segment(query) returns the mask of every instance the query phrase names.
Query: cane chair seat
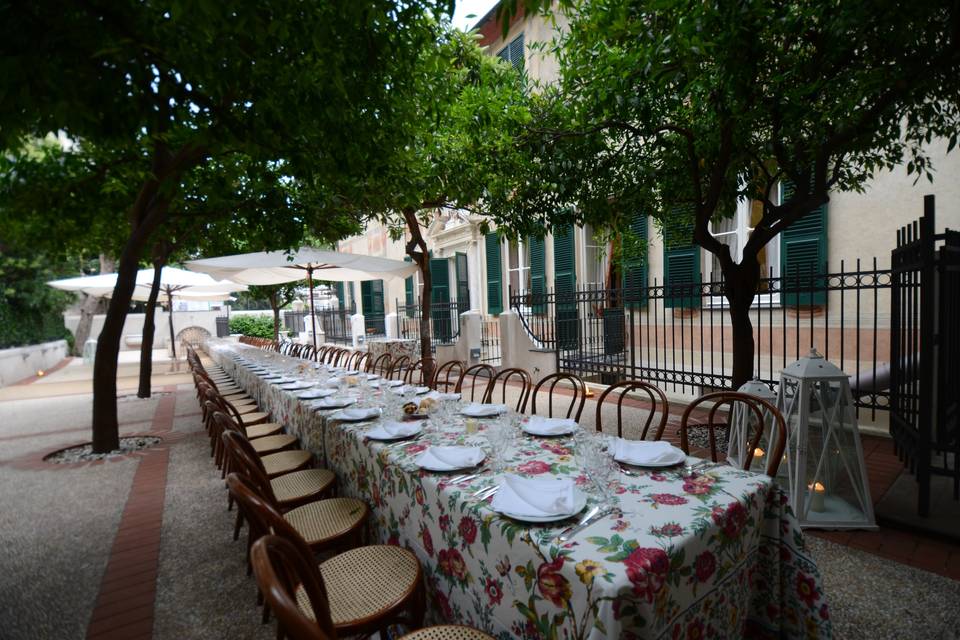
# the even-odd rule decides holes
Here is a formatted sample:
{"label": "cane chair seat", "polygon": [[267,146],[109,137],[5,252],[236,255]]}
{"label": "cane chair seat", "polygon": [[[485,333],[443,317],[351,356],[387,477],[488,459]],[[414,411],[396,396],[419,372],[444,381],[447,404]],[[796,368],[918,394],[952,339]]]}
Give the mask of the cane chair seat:
{"label": "cane chair seat", "polygon": [[328,545],[336,540],[357,532],[364,524],[369,513],[369,509],[363,501],[354,498],[339,497],[321,500],[303,505],[285,513],[284,517],[296,530],[311,547]]}
{"label": "cane chair seat", "polygon": [[[351,626],[362,621],[382,616],[391,610],[404,606],[416,590],[419,580],[420,568],[416,556],[404,549],[390,545],[376,545],[356,548],[339,554],[320,564],[319,568],[326,588],[332,622],[337,627],[338,635],[346,635]],[[301,586],[296,592],[297,602],[304,614],[311,619],[315,619],[306,591]]]}
{"label": "cane chair seat", "polygon": [[247,438],[251,440],[268,436],[273,436],[282,433],[282,425],[278,423],[263,423],[261,424],[248,427],[245,430]]}
{"label": "cane chair seat", "polygon": [[297,437],[289,434],[281,434],[262,437],[256,439],[250,440],[250,444],[259,456],[281,451],[297,444]]}
{"label": "cane chair seat", "polygon": [[400,640],[493,640],[491,636],[481,631],[470,627],[459,625],[439,625],[418,630],[400,637]]}
{"label": "cane chair seat", "polygon": [[253,400],[247,401],[241,401],[237,402],[229,401],[238,411],[242,415],[254,413],[259,411],[259,408]]}
{"label": "cane chair seat", "polygon": [[271,480],[270,485],[278,502],[283,505],[294,504],[323,494],[330,490],[336,481],[336,475],[328,469],[306,469],[281,476]]}
{"label": "cane chair seat", "polygon": [[255,411],[250,413],[242,414],[242,412],[240,417],[245,427],[261,424],[267,422],[269,418],[269,413],[260,411]]}
{"label": "cane chair seat", "polygon": [[304,450],[291,450],[265,455],[260,458],[268,477],[273,478],[295,471],[301,470],[308,466],[312,459],[311,452]]}
{"label": "cane chair seat", "polygon": [[224,394],[220,394],[223,398],[232,403],[237,402],[253,401],[254,399],[248,394],[244,392],[235,392],[237,393]]}
{"label": "cane chair seat", "polygon": [[217,387],[217,392],[224,397],[229,396],[233,396],[241,394],[248,395],[244,389],[238,386],[234,385],[225,385]]}

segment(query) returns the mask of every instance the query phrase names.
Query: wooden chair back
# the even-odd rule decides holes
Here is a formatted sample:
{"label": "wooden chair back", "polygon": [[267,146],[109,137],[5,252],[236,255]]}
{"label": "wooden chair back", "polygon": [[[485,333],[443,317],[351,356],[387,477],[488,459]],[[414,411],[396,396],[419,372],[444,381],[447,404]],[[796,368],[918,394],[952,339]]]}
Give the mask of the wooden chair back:
{"label": "wooden chair back", "polygon": [[368,372],[386,377],[390,369],[392,357],[387,353],[383,353],[374,360],[368,360]]}
{"label": "wooden chair back", "polygon": [[496,371],[492,366],[483,363],[473,365],[465,369],[461,374],[453,391],[460,393],[463,399],[467,400],[467,391],[465,391],[465,387],[468,382],[469,386],[469,400],[472,402],[482,402],[487,395],[493,379],[496,375]]}
{"label": "wooden chair back", "polygon": [[[604,432],[603,425],[602,411],[606,403],[616,402],[617,413],[616,418],[617,433],[618,437],[623,437],[623,406],[624,400],[628,393],[640,394],[645,403],[649,403],[647,416],[642,428],[639,439],[646,440],[651,424],[656,424],[653,440],[661,440],[666,426],[669,413],[669,404],[663,391],[654,385],[643,381],[634,380],[622,382],[611,386],[602,392],[597,401],[596,412],[596,431]],[[659,410],[659,420],[653,422]]]}
{"label": "wooden chair back", "polygon": [[[532,385],[532,378],[526,370],[521,368],[504,368],[494,376],[489,385],[483,402],[489,403],[498,402],[502,404],[507,404],[507,386],[519,387],[519,396],[514,408],[519,413],[524,413]],[[498,382],[500,386],[500,394],[496,393]]]}
{"label": "wooden chair back", "polygon": [[354,370],[361,371],[365,371],[370,357],[368,352],[356,352],[356,357],[349,369]]}
{"label": "wooden chair back", "polygon": [[405,375],[406,370],[410,365],[410,359],[407,355],[402,355],[393,361],[386,376],[385,377],[389,379],[403,380]]}
{"label": "wooden chair back", "polygon": [[407,368],[403,377],[404,382],[409,385],[428,385],[428,381],[424,379],[424,364],[427,363],[433,364],[433,358],[419,359],[412,365]]}
{"label": "wooden chair back", "polygon": [[258,491],[259,495],[280,512],[279,503],[272,489],[272,485],[260,458],[248,440],[236,430],[225,430],[220,436],[228,456],[234,464],[230,467],[244,475]]}
{"label": "wooden chair back", "polygon": [[[548,399],[546,417],[554,417],[554,397],[557,386],[562,383],[567,383],[572,392],[571,398],[565,414],[560,414],[558,409],[557,417],[572,418],[579,423],[584,406],[586,397],[586,387],[583,381],[577,376],[567,373],[555,373],[544,377],[534,387],[532,393],[532,404],[531,413],[539,415],[544,415],[537,409],[537,398],[542,387],[547,387],[546,391]],[[563,404],[561,400],[560,404],[561,408]]]}
{"label": "wooden chair back", "polygon": [[[270,609],[276,616],[283,632],[294,640],[334,640],[337,636],[330,614],[326,591],[317,563],[309,549],[302,549],[288,539],[274,535],[266,535],[259,538],[249,551],[252,569],[260,591]],[[311,619],[303,613],[297,602],[297,592],[299,588],[304,589],[316,620]]]}
{"label": "wooden chair back", "polygon": [[[681,446],[684,452],[690,454],[688,431],[693,426],[704,426],[708,428],[711,460],[718,463],[715,429],[718,427],[727,428],[728,434],[731,427],[730,421],[738,404],[744,406],[752,418],[751,422],[755,427],[755,431],[749,439],[743,460],[743,470],[749,470],[756,450],[765,429],[765,411],[772,417],[776,427],[775,440],[766,455],[767,461],[766,473],[771,477],[775,477],[782,459],[787,437],[785,420],[779,410],[771,403],[761,398],[745,393],[730,391],[721,391],[704,395],[691,402],[683,413],[680,426]],[[694,410],[702,405],[712,403],[705,421],[690,422]],[[718,411],[724,406],[728,407],[726,415],[718,420]]]}
{"label": "wooden chair back", "polygon": [[438,391],[445,392],[449,392],[455,388],[465,369],[465,363],[457,360],[452,360],[442,364],[435,370],[434,374],[432,387]]}
{"label": "wooden chair back", "polygon": [[254,542],[262,535],[274,534],[285,538],[296,544],[302,544],[304,548],[309,549],[307,544],[296,530],[283,518],[282,514],[261,495],[256,486],[248,477],[235,471],[231,471],[226,477],[226,482],[230,494],[239,506],[250,525],[250,543]]}

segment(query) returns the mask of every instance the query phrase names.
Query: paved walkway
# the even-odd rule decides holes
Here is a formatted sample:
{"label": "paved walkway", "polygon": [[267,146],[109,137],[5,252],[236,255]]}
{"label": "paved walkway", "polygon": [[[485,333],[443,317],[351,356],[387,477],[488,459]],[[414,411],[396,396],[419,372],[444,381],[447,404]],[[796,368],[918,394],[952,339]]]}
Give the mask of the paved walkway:
{"label": "paved walkway", "polygon": [[[253,581],[245,575],[244,543],[231,540],[233,514],[226,511],[226,496],[219,474],[214,471],[191,385],[167,386],[150,399],[120,398],[121,433],[156,433],[164,443],[139,455],[99,464],[57,467],[41,462],[43,453],[88,439],[90,394],[0,401],[0,535],[7,547],[0,563],[0,638],[273,638],[273,626],[260,625]],[[940,545],[918,537],[882,530],[878,533],[820,534],[808,538],[823,573],[839,638],[958,638],[951,629],[960,629],[960,583],[942,576],[959,577],[960,546]],[[867,458],[877,497],[895,461],[887,441],[867,439]],[[583,423],[593,424],[594,407],[588,402]],[[939,575],[907,566],[903,562],[919,567],[925,564]]]}

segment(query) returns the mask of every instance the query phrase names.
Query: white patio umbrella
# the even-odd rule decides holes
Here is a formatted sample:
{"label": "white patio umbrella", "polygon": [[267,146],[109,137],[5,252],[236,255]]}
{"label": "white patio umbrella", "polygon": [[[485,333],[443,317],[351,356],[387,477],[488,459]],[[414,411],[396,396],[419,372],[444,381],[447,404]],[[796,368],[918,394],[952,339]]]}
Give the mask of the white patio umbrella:
{"label": "white patio umbrella", "polygon": [[244,254],[189,261],[185,262],[188,269],[203,272],[219,278],[228,278],[234,282],[252,285],[263,285],[278,284],[307,279],[310,293],[312,337],[314,347],[316,347],[316,322],[313,303],[313,279],[315,274],[320,279],[330,281],[358,281],[409,277],[419,268],[413,263],[379,257],[337,252],[307,247],[303,247],[295,252],[274,251]]}
{"label": "white patio umbrella", "polygon": [[[207,274],[170,267],[163,267],[161,271],[160,291],[166,295],[169,312],[168,316],[172,350],[174,359],[176,358],[173,328],[173,298],[198,301],[215,301],[229,299],[231,292],[246,291],[248,286],[226,280],[216,280]],[[80,292],[91,296],[108,298],[112,297],[118,274],[113,273],[93,276],[86,276],[50,281],[47,285],[63,290]],[[133,300],[144,301],[148,300],[154,277],[154,268],[138,270],[133,296]]]}

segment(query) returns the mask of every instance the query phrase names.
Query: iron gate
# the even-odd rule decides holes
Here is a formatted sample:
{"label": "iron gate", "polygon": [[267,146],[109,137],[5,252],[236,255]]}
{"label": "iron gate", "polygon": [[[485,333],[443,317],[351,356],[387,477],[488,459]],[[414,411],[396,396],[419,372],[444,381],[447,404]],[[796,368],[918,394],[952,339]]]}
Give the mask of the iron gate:
{"label": "iron gate", "polygon": [[924,198],[924,214],[920,219],[898,231],[896,248],[892,253],[891,362],[890,429],[899,457],[918,481],[918,511],[921,516],[929,516],[931,475],[941,475],[953,478],[953,499],[960,499],[960,362],[960,232],[947,230],[942,234],[935,234],[935,202],[932,194]]}

